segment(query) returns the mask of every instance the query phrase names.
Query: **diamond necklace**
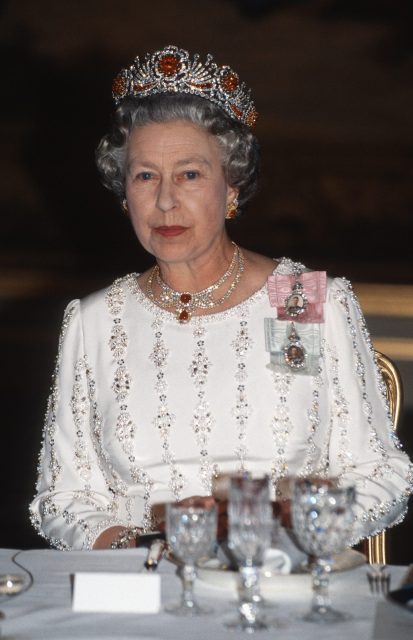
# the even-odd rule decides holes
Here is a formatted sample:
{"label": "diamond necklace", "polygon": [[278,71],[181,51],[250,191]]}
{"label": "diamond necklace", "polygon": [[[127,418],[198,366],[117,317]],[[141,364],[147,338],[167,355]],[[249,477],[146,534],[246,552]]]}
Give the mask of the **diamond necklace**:
{"label": "diamond necklace", "polygon": [[[159,266],[155,265],[152,269],[147,282],[146,289],[146,293],[149,298],[159,306],[166,308],[175,307],[176,316],[180,323],[188,323],[190,320],[195,309],[212,309],[223,304],[224,301],[228,299],[238,285],[244,270],[244,257],[239,247],[233,242],[234,247],[234,251],[230,265],[224,274],[214,283],[208,287],[198,292],[180,292],[173,289],[166,284],[161,278],[160,273]],[[213,292],[223,285],[235,271],[235,276],[226,292],[219,298],[215,300],[212,296]],[[153,290],[153,285],[154,279],[161,290],[159,297],[156,296]]]}

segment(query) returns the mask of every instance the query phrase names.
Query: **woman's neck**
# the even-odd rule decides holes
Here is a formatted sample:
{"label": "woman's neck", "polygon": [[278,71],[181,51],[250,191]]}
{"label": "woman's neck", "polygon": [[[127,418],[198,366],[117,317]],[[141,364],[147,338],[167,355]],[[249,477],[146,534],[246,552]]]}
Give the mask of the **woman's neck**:
{"label": "woman's neck", "polygon": [[171,288],[177,291],[194,292],[200,291],[214,283],[227,271],[235,255],[236,247],[228,238],[226,241],[212,250],[186,262],[178,262],[174,263],[157,260],[161,280]]}

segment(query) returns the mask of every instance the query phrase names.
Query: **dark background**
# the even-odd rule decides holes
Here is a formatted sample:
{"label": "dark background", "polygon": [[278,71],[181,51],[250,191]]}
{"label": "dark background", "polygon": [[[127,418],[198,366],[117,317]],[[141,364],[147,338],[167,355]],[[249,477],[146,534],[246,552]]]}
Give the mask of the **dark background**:
{"label": "dark background", "polygon": [[[413,70],[412,3],[399,0],[260,0],[160,0],[146,3],[137,0],[11,1],[0,2],[1,110],[2,169],[0,174],[1,236],[0,279],[0,335],[2,374],[2,463],[5,482],[0,545],[25,548],[43,545],[28,523],[27,506],[33,494],[43,420],[63,308],[69,300],[109,284],[117,276],[145,269],[151,261],[140,249],[114,198],[100,186],[94,166],[94,148],[109,126],[112,109],[110,86],[112,77],[136,56],[172,43],[203,55],[210,50],[218,63],[231,65],[251,88],[260,114],[256,132],[262,144],[263,172],[260,190],[247,215],[233,227],[233,237],[243,245],[274,257],[285,255],[355,280],[376,344],[391,344],[405,382],[406,398],[400,437],[413,453],[413,273],[411,253],[413,194],[412,168],[413,134]],[[412,562],[413,508],[405,522],[391,533],[392,562]]]}

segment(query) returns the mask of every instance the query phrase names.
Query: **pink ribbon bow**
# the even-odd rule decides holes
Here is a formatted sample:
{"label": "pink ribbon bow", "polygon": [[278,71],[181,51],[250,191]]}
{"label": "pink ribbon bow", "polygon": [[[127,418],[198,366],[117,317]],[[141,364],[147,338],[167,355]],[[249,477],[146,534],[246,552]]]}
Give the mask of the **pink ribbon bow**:
{"label": "pink ribbon bow", "polygon": [[[288,320],[300,323],[319,323],[324,321],[324,303],[326,299],[326,271],[303,272],[300,276],[277,274],[268,277],[267,285],[270,303],[272,306],[277,308],[277,317],[282,320]],[[308,302],[304,312],[299,315],[292,317],[286,313],[286,302],[294,294],[293,289],[294,285],[297,281],[301,283],[302,287],[302,294]]]}

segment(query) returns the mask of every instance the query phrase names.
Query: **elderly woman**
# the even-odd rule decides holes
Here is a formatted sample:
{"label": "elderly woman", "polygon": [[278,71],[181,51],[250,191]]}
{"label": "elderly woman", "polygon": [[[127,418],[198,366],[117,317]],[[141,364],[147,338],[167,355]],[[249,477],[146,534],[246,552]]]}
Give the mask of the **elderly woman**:
{"label": "elderly woman", "polygon": [[230,240],[225,221],[236,216],[254,192],[257,176],[258,144],[251,130],[257,116],[248,91],[231,68],[217,66],[209,55],[205,61],[171,45],[136,62],[114,80],[113,92],[117,107],[112,131],[101,140],[96,159],[104,184],[118,196],[140,243],[156,260],[149,271],[120,278],[105,290],[68,304],[63,323],[53,387],[48,408],[35,497],[30,508],[32,523],[51,545],[61,549],[109,548],[134,543],[135,533],[153,529],[165,503],[196,495],[209,496],[215,475],[243,470],[271,476],[275,496],[280,479],[293,475],[334,476],[357,483],[363,536],[402,520],[412,484],[412,470],[393,433],[383,385],[375,363],[368,331],[349,282],[331,278],[286,258],[276,260],[242,249]]}

